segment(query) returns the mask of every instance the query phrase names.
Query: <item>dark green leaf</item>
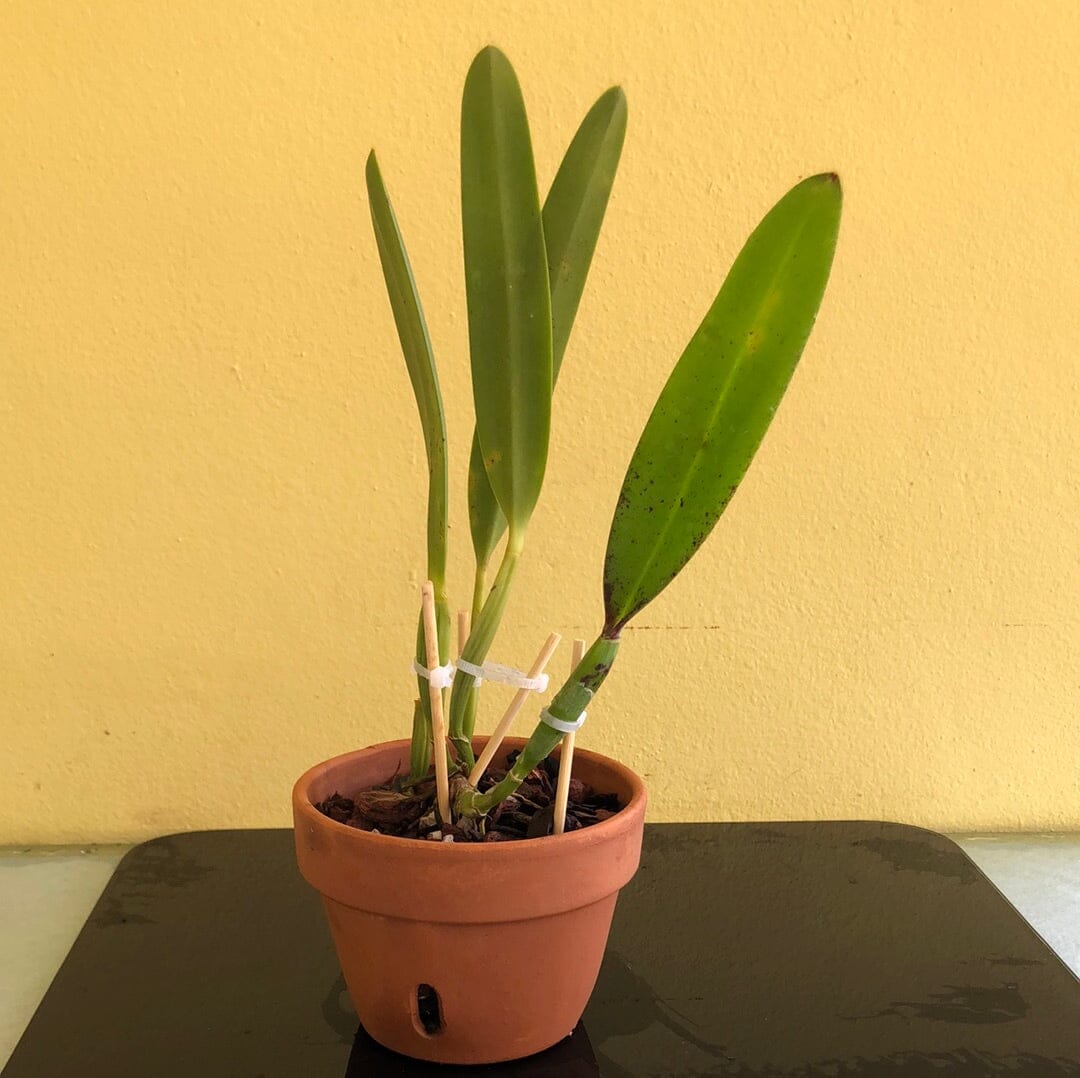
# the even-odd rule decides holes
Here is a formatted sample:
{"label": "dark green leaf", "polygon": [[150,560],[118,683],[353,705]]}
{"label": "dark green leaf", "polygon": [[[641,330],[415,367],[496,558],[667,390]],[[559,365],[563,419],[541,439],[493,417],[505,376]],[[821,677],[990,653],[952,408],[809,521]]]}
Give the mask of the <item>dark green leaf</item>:
{"label": "dark green leaf", "polygon": [[839,227],[841,192],[837,176],[828,173],[801,182],[772,209],[747,241],[707,315],[675,367],[648,420],[625,477],[610,532],[604,573],[606,632],[616,632],[674,578],[711,531],[742,478],[769,425],[810,333],[827,281]]}
{"label": "dark green leaf", "polygon": [[[598,99],[582,121],[562,161],[542,211],[551,300],[553,384],[557,379],[599,234],[624,141],[627,115],[626,98],[620,87],[613,87]],[[507,524],[487,480],[478,441],[474,438],[469,474],[469,499],[470,523],[477,566],[485,567]]]}
{"label": "dark green leaf", "polygon": [[493,493],[512,529],[523,529],[536,505],[545,471],[550,428],[550,400],[552,383],[550,298],[545,247],[530,137],[521,90],[507,58],[490,46],[477,55],[466,78],[462,107],[461,164],[463,232],[471,362],[477,432]]}

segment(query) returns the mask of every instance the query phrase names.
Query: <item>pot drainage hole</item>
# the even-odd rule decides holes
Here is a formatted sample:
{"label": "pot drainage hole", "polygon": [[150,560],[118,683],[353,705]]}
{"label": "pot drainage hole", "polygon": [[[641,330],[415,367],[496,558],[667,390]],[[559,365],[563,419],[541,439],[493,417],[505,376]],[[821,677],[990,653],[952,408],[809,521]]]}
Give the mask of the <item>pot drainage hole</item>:
{"label": "pot drainage hole", "polygon": [[442,1025],[439,996],[434,987],[428,984],[421,984],[417,986],[416,997],[416,1014],[425,1034],[430,1036],[440,1032]]}

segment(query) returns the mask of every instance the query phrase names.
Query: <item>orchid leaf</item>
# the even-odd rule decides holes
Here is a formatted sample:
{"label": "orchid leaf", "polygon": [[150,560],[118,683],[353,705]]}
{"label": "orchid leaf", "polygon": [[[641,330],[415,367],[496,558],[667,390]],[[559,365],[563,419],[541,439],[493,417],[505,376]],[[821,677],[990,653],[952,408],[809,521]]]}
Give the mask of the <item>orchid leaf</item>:
{"label": "orchid leaf", "polygon": [[462,104],[461,159],[462,213],[470,349],[477,435],[494,497],[513,531],[523,531],[536,504],[545,472],[550,431],[550,402],[552,381],[550,296],[543,230],[528,123],[520,87],[508,59],[492,46],[480,51],[467,75]]}
{"label": "orchid leaf", "polygon": [[496,499],[486,472],[478,434],[474,431],[468,471],[468,502],[470,530],[477,568],[482,571],[488,564],[506,527],[506,519]]}
{"label": "orchid leaf", "polygon": [[[626,97],[620,87],[612,87],[595,102],[581,123],[561,163],[543,208],[542,215],[549,280],[552,328],[552,381],[556,383],[586,280],[611,191],[625,137],[627,114]],[[486,567],[507,525],[489,484],[478,439],[474,438],[468,481],[470,525],[477,567]]]}
{"label": "orchid leaf", "polygon": [[428,577],[438,584],[445,581],[448,500],[447,437],[442,398],[430,339],[405,246],[373,151],[368,158],[366,176],[373,226],[394,318],[421,420],[429,474],[428,521]]}
{"label": "orchid leaf", "polygon": [[824,173],[801,182],[779,201],[754,231],[737,258],[716,299],[671,374],[651,414],[630,463],[611,525],[604,570],[605,636],[614,635],[676,576],[712,530],[742,479],[766,431],[797,364],[817,314],[833,258],[841,211],[841,190],[837,176]]}
{"label": "orchid leaf", "polygon": [[557,379],[589,270],[617,169],[626,132],[627,107],[625,94],[620,87],[613,87],[602,95],[587,113],[569,146],[553,182],[543,208],[543,222],[550,282],[553,353],[553,381]]}
{"label": "orchid leaf", "polygon": [[[447,551],[448,505],[448,475],[446,423],[432,346],[408,256],[373,150],[367,161],[366,178],[372,221],[389,299],[421,420],[428,470],[427,529],[427,575],[435,585],[440,661],[447,662],[449,647],[449,616],[445,586]],[[430,753],[430,697],[425,683],[418,680],[420,702],[414,719],[411,770],[415,776],[425,773]],[[426,654],[422,633],[418,633],[417,658],[423,664]]]}

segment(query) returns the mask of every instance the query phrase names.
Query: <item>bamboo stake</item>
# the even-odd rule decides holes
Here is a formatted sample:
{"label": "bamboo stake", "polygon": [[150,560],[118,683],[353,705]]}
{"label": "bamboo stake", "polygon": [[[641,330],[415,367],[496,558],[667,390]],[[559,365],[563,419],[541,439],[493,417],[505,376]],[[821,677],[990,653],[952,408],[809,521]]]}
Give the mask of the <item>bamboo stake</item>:
{"label": "bamboo stake", "polygon": [[[439,816],[444,826],[452,823],[450,804],[445,719],[443,709],[443,691],[429,681],[429,693],[431,708],[433,749]],[[440,665],[437,624],[433,583],[427,580],[422,586],[422,602],[427,668],[431,671]]]}
{"label": "bamboo stake", "polygon": [[[499,722],[469,776],[469,784],[475,788],[497,752],[509,729],[530,695],[530,690],[522,688],[518,690],[503,716]],[[561,641],[561,635],[553,632],[549,636],[528,672],[529,679],[539,677],[543,672],[549,660]]]}
{"label": "bamboo stake", "polygon": [[[576,738],[576,732],[572,731],[564,735],[561,751],[554,810],[553,833],[559,835],[564,833],[565,823]],[[586,643],[584,639],[575,639],[572,646],[571,659],[571,673],[575,670],[583,659]]]}

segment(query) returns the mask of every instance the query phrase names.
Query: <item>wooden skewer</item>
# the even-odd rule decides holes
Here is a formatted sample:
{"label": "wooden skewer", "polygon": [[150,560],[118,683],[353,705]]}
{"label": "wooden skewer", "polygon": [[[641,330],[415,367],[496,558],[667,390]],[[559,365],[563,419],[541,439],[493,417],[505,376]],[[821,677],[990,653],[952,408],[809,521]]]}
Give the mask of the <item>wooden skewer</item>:
{"label": "wooden skewer", "polygon": [[[445,721],[442,690],[429,681],[429,693],[432,721],[433,756],[435,769],[438,807],[441,822],[445,825],[452,823],[449,790]],[[433,583],[427,580],[422,586],[422,603],[427,669],[432,670],[440,665],[437,623]]]}
{"label": "wooden skewer", "polygon": [[[475,788],[497,752],[511,725],[529,697],[530,690],[522,688],[518,690],[477,761],[469,777],[469,784]],[[542,674],[549,660],[561,641],[561,636],[557,633],[551,633],[528,672],[528,678],[537,678]]]}
{"label": "wooden skewer", "polygon": [[[576,738],[576,732],[570,732],[564,735],[562,744],[554,810],[553,833],[559,835],[564,833],[565,823]],[[571,671],[576,670],[584,656],[586,642],[582,639],[575,639],[572,646],[571,659]]]}

